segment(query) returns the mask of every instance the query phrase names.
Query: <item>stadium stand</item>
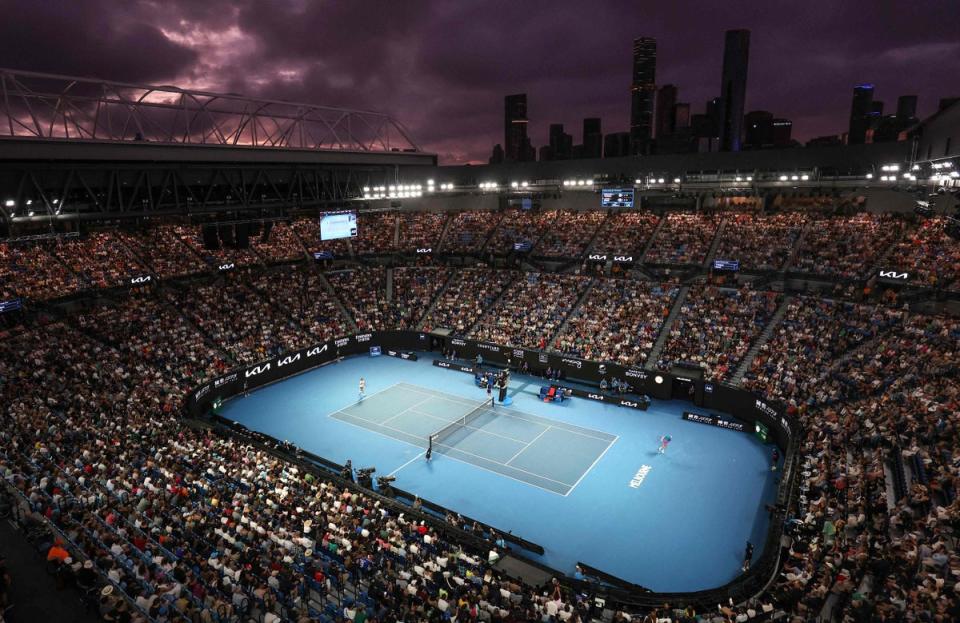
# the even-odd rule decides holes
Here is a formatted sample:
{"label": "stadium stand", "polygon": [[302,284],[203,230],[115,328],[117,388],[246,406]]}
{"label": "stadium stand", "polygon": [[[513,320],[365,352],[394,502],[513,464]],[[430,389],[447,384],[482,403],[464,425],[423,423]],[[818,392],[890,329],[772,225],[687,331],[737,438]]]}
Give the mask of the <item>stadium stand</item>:
{"label": "stadium stand", "polygon": [[645,262],[665,264],[702,264],[721,220],[721,216],[691,213],[673,213],[665,216],[665,222],[657,236],[653,240],[645,258]]}
{"label": "stadium stand", "polygon": [[722,380],[729,376],[746,354],[749,346],[763,330],[775,311],[782,297],[772,292],[760,292],[747,289],[733,290],[709,286],[701,290],[691,291],[683,303],[680,316],[670,330],[669,337],[658,362],[659,366],[665,369],[678,362],[695,364],[704,369],[706,378],[710,380]]}
{"label": "stadium stand", "polygon": [[552,347],[559,352],[585,359],[639,365],[643,364],[658,335],[662,324],[668,314],[677,290],[667,284],[654,284],[624,279],[601,279],[593,286],[564,329],[553,342]]}
{"label": "stadium stand", "polygon": [[[248,268],[217,276],[198,257],[220,258],[195,246],[194,231],[163,225],[137,233],[103,232],[70,241],[0,244],[1,291],[43,303],[73,300],[81,289],[107,289],[144,270],[164,277],[163,285],[93,296],[54,312],[44,308],[4,327],[0,348],[0,396],[7,407],[0,433],[0,474],[16,515],[62,582],[80,587],[83,598],[104,620],[161,621],[424,619],[610,621],[697,620],[690,609],[639,605],[630,612],[607,612],[563,583],[548,591],[506,578],[468,534],[397,515],[373,496],[332,478],[319,477],[247,437],[187,426],[178,417],[185,390],[232,367],[349,332],[351,320],[361,329],[450,327],[456,334],[586,358],[642,365],[658,336],[667,331],[659,366],[688,361],[703,367],[708,379],[728,382],[753,346],[758,352],[745,371],[743,387],[783,404],[802,422],[801,481],[786,527],[779,571],[760,598],[710,611],[712,621],[952,621],[960,617],[958,535],[960,527],[958,428],[960,424],[960,321],[948,315],[916,312],[878,291],[865,300],[803,294],[788,299],[778,323],[770,325],[784,293],[693,283],[673,325],[664,326],[679,284],[611,277],[442,266],[392,266],[389,302],[387,267],[353,266],[322,273],[296,249],[321,247],[314,217],[275,227],[269,244],[252,246],[267,262],[301,260],[304,264],[264,268],[255,254]],[[792,211],[805,201],[773,201],[783,212],[768,216],[733,207],[717,249],[760,271],[778,267],[806,218],[813,220],[794,268],[839,280],[865,276],[882,259],[896,269],[916,272],[924,286],[943,288],[956,283],[956,250],[936,218],[917,223],[870,214],[830,215],[838,204],[826,197],[810,202],[811,214]],[[571,234],[540,240],[561,255],[580,255],[595,232],[592,250],[642,249],[657,222],[650,214],[628,213],[565,220]],[[719,223],[715,217],[670,214],[646,261],[701,262]],[[474,251],[496,225],[497,215],[453,216],[444,245]],[[508,212],[494,248],[563,217]],[[400,220],[401,248],[440,235],[433,215]],[[362,249],[377,247],[391,229],[383,223]]]}

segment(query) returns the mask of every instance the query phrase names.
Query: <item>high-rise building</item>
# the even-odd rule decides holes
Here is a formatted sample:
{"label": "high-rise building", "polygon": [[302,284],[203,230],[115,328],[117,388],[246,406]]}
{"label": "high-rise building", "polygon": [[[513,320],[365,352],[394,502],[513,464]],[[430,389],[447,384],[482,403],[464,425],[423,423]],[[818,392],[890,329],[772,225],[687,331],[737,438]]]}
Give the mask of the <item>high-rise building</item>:
{"label": "high-rise building", "polygon": [[739,151],[741,146],[746,93],[750,35],[749,29],[727,30],[725,37],[725,41],[722,72],[719,134],[721,151]]}
{"label": "high-rise building", "polygon": [[676,85],[668,84],[658,88],[656,99],[655,124],[656,138],[660,139],[673,133],[675,126],[674,108],[676,103],[678,93]]}
{"label": "high-rise building", "polygon": [[771,123],[771,142],[774,147],[788,147],[792,145],[792,121],[784,118],[774,118]]}
{"label": "high-rise building", "polygon": [[617,132],[615,133],[609,133],[604,136],[604,158],[611,158],[622,157],[630,155],[631,135],[629,132]]}
{"label": "high-rise building", "polygon": [[674,105],[674,131],[691,128],[691,120],[690,103],[678,103]]}
{"label": "high-rise building", "polygon": [[600,118],[585,118],[583,121],[583,132],[582,141],[584,158],[602,158],[603,140]]}
{"label": "high-rise building", "polygon": [[916,119],[917,98],[918,99],[916,95],[903,95],[898,98],[896,116],[903,120]]}
{"label": "high-rise building", "polygon": [[631,111],[630,132],[631,154],[647,153],[652,137],[655,91],[656,59],[656,40],[651,37],[642,37],[634,40],[633,45],[633,67],[631,89]]}
{"label": "high-rise building", "polygon": [[504,160],[504,150],[500,144],[496,144],[493,149],[491,156],[489,159],[489,164],[501,164]]}
{"label": "high-rise building", "polygon": [[565,160],[572,158],[573,139],[572,135],[565,133],[563,124],[551,124],[549,127],[549,143],[551,156],[553,160]]}
{"label": "high-rise building", "polygon": [[854,87],[849,124],[847,144],[865,144],[870,126],[870,115],[872,111],[874,87],[872,84],[861,84]]}
{"label": "high-rise building", "polygon": [[529,140],[527,136],[527,127],[528,123],[527,112],[527,97],[525,93],[505,96],[505,123],[504,156],[506,161],[523,161],[528,159],[526,151],[529,145]]}

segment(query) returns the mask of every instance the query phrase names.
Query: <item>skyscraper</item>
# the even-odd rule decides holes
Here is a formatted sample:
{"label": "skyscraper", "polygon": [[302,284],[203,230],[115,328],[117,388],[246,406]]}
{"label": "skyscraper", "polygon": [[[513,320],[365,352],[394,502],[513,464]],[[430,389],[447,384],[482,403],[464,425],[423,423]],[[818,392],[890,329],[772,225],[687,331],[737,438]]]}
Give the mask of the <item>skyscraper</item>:
{"label": "skyscraper", "polygon": [[527,159],[527,147],[529,143],[527,135],[527,97],[525,93],[505,96],[505,122],[504,157],[506,161],[522,161]]}
{"label": "skyscraper", "polygon": [[655,120],[656,136],[658,139],[672,134],[675,128],[674,107],[676,103],[678,93],[676,85],[668,84],[663,86],[657,91],[656,102]]}
{"label": "skyscraper", "polygon": [[719,137],[721,151],[739,151],[741,146],[745,105],[750,36],[749,29],[727,30],[725,37],[725,41],[722,72]]}
{"label": "skyscraper", "polygon": [[584,158],[602,158],[603,140],[600,118],[584,118],[583,123],[583,132],[582,141]]}
{"label": "skyscraper", "polygon": [[563,160],[570,159],[572,155],[573,143],[573,136],[564,132],[564,125],[560,123],[549,125],[549,142],[551,158],[554,160]]}
{"label": "skyscraper", "polygon": [[648,150],[652,135],[655,91],[656,53],[656,40],[651,37],[643,37],[633,40],[633,66],[631,90],[631,114],[630,137],[632,154],[644,153]]}
{"label": "skyscraper", "polygon": [[903,95],[898,98],[896,116],[900,119],[905,120],[914,119],[916,115],[917,101],[917,95]]}
{"label": "skyscraper", "polygon": [[874,85],[870,84],[861,84],[854,87],[847,140],[848,144],[865,144],[867,133],[870,127],[870,116],[873,106]]}

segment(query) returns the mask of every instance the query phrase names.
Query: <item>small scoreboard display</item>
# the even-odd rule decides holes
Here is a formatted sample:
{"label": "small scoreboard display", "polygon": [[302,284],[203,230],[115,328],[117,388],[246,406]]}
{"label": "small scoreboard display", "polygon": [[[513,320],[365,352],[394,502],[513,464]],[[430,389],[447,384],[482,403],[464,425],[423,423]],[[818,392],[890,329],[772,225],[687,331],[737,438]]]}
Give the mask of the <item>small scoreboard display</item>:
{"label": "small scoreboard display", "polygon": [[606,208],[634,208],[634,190],[630,188],[626,189],[601,189],[601,207]]}

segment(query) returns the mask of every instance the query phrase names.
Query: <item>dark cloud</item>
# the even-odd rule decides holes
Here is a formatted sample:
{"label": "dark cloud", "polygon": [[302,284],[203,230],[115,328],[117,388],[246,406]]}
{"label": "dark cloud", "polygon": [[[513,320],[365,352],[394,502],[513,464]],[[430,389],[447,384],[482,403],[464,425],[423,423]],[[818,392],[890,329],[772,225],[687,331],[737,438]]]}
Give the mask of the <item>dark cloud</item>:
{"label": "dark cloud", "polygon": [[958,10],[955,0],[874,1],[790,0],[656,3],[619,0],[600,2],[528,0],[391,1],[356,2],[325,0],[143,0],[139,2],[0,2],[5,18],[0,25],[0,65],[126,80],[161,81],[275,98],[388,111],[400,118],[423,147],[437,151],[447,161],[485,160],[493,143],[502,141],[503,95],[528,92],[533,142],[543,144],[549,123],[562,121],[578,140],[583,116],[602,116],[605,132],[624,130],[628,124],[631,39],[642,34],[658,38],[658,83],[679,85],[680,97],[700,113],[706,101],[718,94],[724,29],[749,28],[752,32],[747,105],[793,119],[797,139],[844,132],[853,85],[863,82],[876,83],[876,97],[893,107],[898,94],[918,94],[922,116],[933,112],[940,97],[960,94],[951,78],[960,75],[960,38],[956,33]]}
{"label": "dark cloud", "polygon": [[161,81],[174,78],[197,60],[194,52],[172,42],[133,5],[109,0],[65,0],[59,1],[3,0],[0,6],[0,66],[12,68],[70,75],[92,76],[120,81]]}

